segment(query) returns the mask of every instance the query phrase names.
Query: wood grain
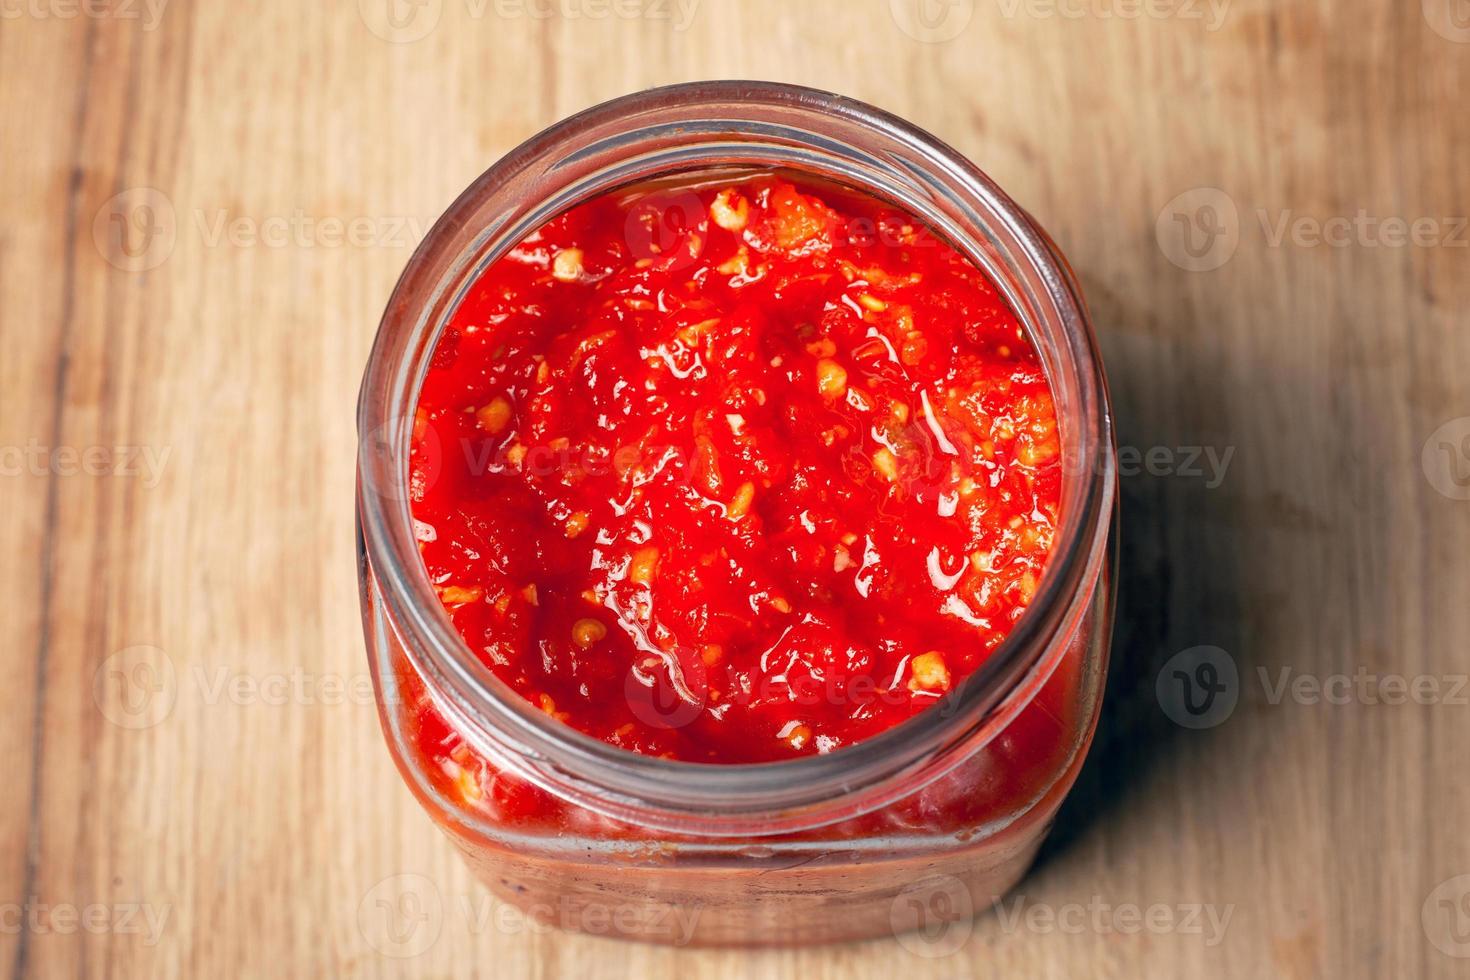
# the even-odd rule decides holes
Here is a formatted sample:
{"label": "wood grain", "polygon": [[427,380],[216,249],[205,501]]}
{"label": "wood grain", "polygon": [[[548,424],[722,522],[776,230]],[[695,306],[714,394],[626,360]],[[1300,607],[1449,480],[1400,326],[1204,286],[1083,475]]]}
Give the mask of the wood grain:
{"label": "wood grain", "polygon": [[[1470,37],[1461,0],[1375,4],[1364,0],[1175,2],[954,0],[907,34],[909,0],[700,0],[688,18],[593,16],[597,3],[526,4],[430,0],[395,34],[381,3],[111,3],[7,3],[0,25],[0,407],[0,575],[8,681],[0,690],[0,748],[7,800],[0,810],[0,967],[13,976],[754,976],[1463,977],[1470,948],[1470,790],[1464,777],[1470,710],[1454,679],[1470,671],[1470,501],[1463,500],[1470,354],[1469,166]],[[541,126],[610,95],[680,80],[744,75],[836,89],[909,117],[968,152],[1048,227],[1077,268],[1094,309],[1114,389],[1121,443],[1161,462],[1124,476],[1122,596],[1107,714],[1093,757],[1041,863],[1020,889],[1026,916],[982,916],[952,955],[894,941],[753,954],[652,948],[474,918],[487,901],[398,781],[368,701],[351,552],[355,389],[382,303],[426,225],[478,172]],[[1239,670],[1239,704],[1223,725],[1190,731],[1161,710],[1154,681],[1170,656],[1199,644],[1223,648]],[[361,920],[378,882],[423,874],[443,899],[436,942],[411,959],[382,956]],[[1182,269],[1171,200],[1198,187],[1235,206],[1233,255],[1208,272]],[[1357,228],[1335,243],[1311,244],[1311,222],[1359,216],[1431,221],[1432,240],[1394,246]],[[1381,675],[1338,705],[1271,691],[1287,676]],[[1440,681],[1434,703],[1382,704],[1382,674]],[[1220,480],[1189,473],[1189,446],[1233,453]],[[1129,930],[1127,904],[1168,907],[1167,928]],[[1185,927],[1182,908],[1231,914],[1222,937]],[[126,678],[153,700],[128,703]],[[121,240],[110,214],[135,222]]]}

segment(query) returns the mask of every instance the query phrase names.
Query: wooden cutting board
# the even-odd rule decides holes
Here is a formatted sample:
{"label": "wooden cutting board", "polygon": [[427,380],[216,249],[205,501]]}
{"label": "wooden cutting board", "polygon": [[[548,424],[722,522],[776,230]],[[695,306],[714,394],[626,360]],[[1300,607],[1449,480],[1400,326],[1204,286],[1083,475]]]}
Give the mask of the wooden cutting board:
{"label": "wooden cutting board", "polygon": [[[658,0],[391,0],[355,3],[15,0],[0,18],[0,544],[7,683],[0,687],[0,971],[26,977],[584,976],[678,977],[1456,977],[1470,967],[1469,788],[1470,672],[1470,165],[1470,7],[1462,0],[861,0]],[[379,314],[395,278],[429,223],[477,173],[542,126],[605,97],[680,79],[760,76],[841,91],[905,115],[969,153],[1047,226],[1076,267],[1093,307],[1113,386],[1124,460],[1121,597],[1107,718],[1086,773],[1041,864],[1002,911],[974,922],[952,953],[900,942],[760,954],[660,949],[535,929],[497,915],[404,789],[383,748],[366,686],[353,565],[353,397]],[[366,926],[380,881],[424,875],[441,897],[434,940],[415,957],[384,956]],[[1235,670],[1234,711],[1211,728],[1171,721],[1171,657],[1203,645]]]}

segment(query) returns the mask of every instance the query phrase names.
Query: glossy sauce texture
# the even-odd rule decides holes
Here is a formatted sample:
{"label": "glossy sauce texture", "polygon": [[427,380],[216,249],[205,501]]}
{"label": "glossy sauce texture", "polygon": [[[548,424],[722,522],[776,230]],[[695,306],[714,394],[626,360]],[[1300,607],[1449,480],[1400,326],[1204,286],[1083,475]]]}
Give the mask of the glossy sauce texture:
{"label": "glossy sauce texture", "polygon": [[[879,732],[936,702],[1001,643],[1036,590],[1059,519],[1060,447],[1051,395],[1036,353],[998,291],[978,269],[905,214],[855,192],[768,175],[609,194],[572,209],[535,232],[476,281],[440,342],[420,398],[411,468],[412,507],[424,562],[458,631],[497,675],[530,701],[589,735],[634,751],[702,762],[746,763],[831,751]],[[422,725],[444,751],[455,737],[435,719]]]}

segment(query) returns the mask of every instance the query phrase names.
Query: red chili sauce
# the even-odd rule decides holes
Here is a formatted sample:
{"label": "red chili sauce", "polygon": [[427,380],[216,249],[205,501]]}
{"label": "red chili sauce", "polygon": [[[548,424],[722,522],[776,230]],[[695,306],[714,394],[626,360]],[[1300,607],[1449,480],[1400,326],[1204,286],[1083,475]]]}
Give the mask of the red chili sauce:
{"label": "red chili sauce", "polygon": [[[876,734],[932,705],[996,649],[1034,597],[1058,523],[1062,466],[1053,400],[1036,351],[996,287],[980,270],[906,213],[855,191],[768,174],[611,193],[571,209],[535,231],[473,283],[435,350],[412,433],[411,504],[426,570],[465,643],[514,691],[579,731],[631,751],[697,762],[750,763],[828,752]],[[423,718],[420,737],[443,747],[452,738],[439,718]]]}

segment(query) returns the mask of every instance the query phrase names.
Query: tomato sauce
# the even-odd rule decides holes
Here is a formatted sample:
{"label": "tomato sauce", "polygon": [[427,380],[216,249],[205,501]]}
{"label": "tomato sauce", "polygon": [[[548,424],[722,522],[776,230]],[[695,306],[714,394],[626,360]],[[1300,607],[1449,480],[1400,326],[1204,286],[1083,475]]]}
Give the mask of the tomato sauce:
{"label": "tomato sauce", "polygon": [[[787,759],[851,746],[933,705],[998,647],[1036,593],[1059,522],[1060,444],[1052,396],[1036,351],[1003,296],[983,272],[904,211],[845,188],[772,174],[731,174],[721,179],[638,187],[590,200],[552,219],[487,269],[467,292],[435,350],[414,421],[410,500],[424,565],[459,634],[505,684],[552,716],[616,747],[680,760],[735,764]],[[424,701],[418,734],[431,758],[464,748]]]}

